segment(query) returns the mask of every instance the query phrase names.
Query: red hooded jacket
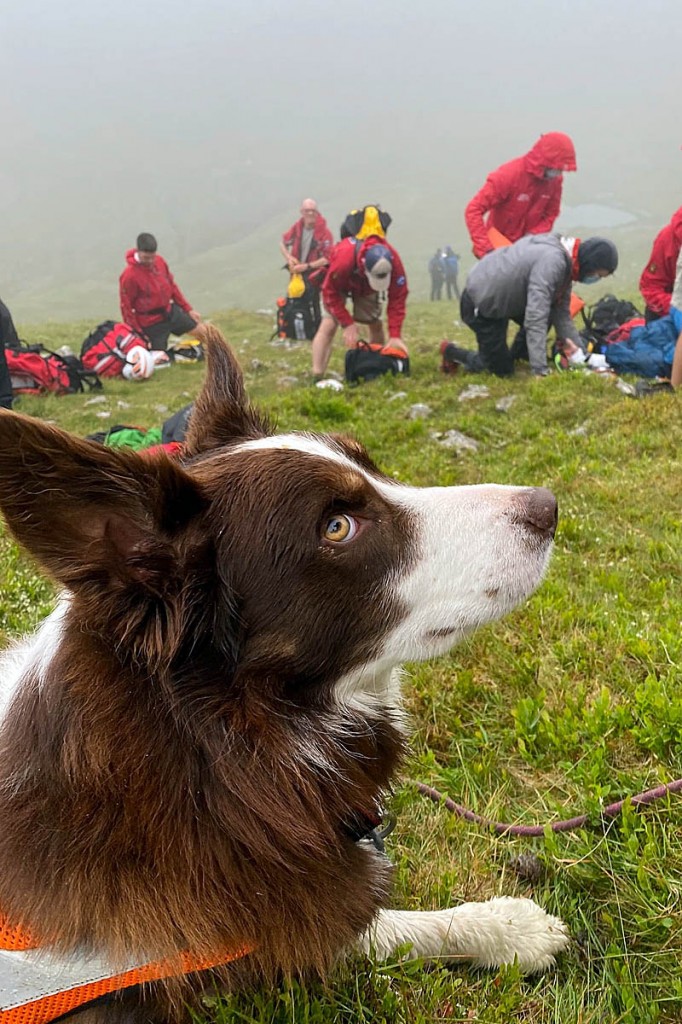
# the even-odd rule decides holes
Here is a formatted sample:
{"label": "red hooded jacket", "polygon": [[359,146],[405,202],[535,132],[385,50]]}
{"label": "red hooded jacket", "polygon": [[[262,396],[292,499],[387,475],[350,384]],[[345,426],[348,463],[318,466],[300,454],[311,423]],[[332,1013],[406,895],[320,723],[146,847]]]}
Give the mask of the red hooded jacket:
{"label": "red hooded jacket", "polygon": [[346,308],[346,301],[349,296],[353,298],[368,295],[373,292],[364,270],[364,259],[367,249],[374,244],[380,243],[390,250],[393,259],[391,277],[387,295],[387,314],[389,337],[400,338],[404,320],[408,288],[404,267],[397,251],[383,238],[370,236],[360,242],[352,237],[343,239],[332,250],[330,262],[322,288],[324,305],[343,328],[353,325],[353,318]]}
{"label": "red hooded jacket", "polygon": [[670,222],[656,236],[650,257],[640,279],[639,285],[640,291],[648,307],[661,316],[669,313],[676,272],[676,266],[682,243],[682,207],[673,214]]}
{"label": "red hooded jacket", "polygon": [[[324,217],[318,213],[314,224],[313,235],[306,261],[313,262],[323,257],[328,259],[334,243],[332,234]],[[300,218],[282,237],[282,243],[297,260],[301,260],[301,245],[303,226],[303,218]]]}
{"label": "red hooded jacket", "polygon": [[485,184],[469,203],[465,211],[465,221],[473,243],[474,254],[479,258],[494,249],[488,237],[488,229],[494,227],[513,243],[527,234],[538,234],[550,232],[560,211],[563,179],[561,175],[552,179],[544,178],[545,168],[575,171],[577,167],[573,141],[566,135],[557,131],[543,135],[526,155],[509,161],[487,176]]}
{"label": "red hooded jacket", "polygon": [[167,264],[161,256],[156,254],[152,265],[146,266],[138,262],[136,258],[137,249],[127,250],[126,257],[127,266],[120,277],[119,283],[122,320],[140,334],[144,334],[146,327],[164,320],[169,314],[171,301],[187,312],[192,308],[176,284]]}

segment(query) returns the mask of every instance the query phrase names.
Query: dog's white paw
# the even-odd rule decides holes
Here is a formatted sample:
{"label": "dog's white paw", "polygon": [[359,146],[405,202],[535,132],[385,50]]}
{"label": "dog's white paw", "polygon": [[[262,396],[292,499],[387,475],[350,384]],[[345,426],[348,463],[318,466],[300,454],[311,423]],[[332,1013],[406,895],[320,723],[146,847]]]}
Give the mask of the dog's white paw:
{"label": "dog's white paw", "polygon": [[448,911],[438,912],[442,919],[440,923],[445,930],[443,937],[444,953],[468,959],[481,967],[492,967],[515,962],[524,973],[533,973],[545,970],[554,964],[556,955],[568,946],[570,940],[566,926],[560,919],[547,913],[532,900],[527,898],[497,897],[481,903],[468,903]]}
{"label": "dog's white paw", "polygon": [[493,967],[516,962],[524,973],[533,973],[545,970],[553,965],[555,956],[567,946],[570,940],[564,923],[527,898],[498,897],[484,902],[470,903],[439,911],[381,911],[371,927],[358,944],[363,951],[382,959],[390,956],[403,946],[409,945],[408,957],[472,962],[479,967]]}

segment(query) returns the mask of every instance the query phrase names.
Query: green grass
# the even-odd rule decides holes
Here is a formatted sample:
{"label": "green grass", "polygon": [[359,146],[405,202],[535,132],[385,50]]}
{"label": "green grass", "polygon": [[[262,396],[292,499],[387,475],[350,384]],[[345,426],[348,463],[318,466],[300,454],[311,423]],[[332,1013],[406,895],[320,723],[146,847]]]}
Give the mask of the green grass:
{"label": "green grass", "polygon": [[[270,318],[237,313],[215,318],[240,354],[251,395],[287,429],[346,431],[361,437],[379,463],[397,478],[415,484],[513,483],[549,486],[559,498],[560,522],[555,555],[546,581],[528,604],[437,661],[408,667],[405,692],[414,727],[413,756],[394,799],[399,824],[388,845],[396,867],[396,904],[424,909],[501,893],[530,895],[567,921],[575,941],[553,974],[524,981],[513,968],[495,972],[357,961],[343,967],[327,982],[211,1002],[206,1011],[212,1020],[248,1024],[466,1021],[654,1024],[682,1020],[682,797],[668,797],[638,815],[629,810],[606,830],[599,822],[599,806],[682,775],[682,605],[680,598],[682,416],[674,394],[635,402],[595,375],[567,374],[534,381],[523,369],[513,380],[475,379],[489,386],[491,397],[460,403],[457,397],[472,378],[439,376],[437,346],[443,336],[467,340],[468,331],[454,326],[455,304],[413,305],[407,325],[413,365],[411,379],[381,381],[336,395],[309,387],[309,348],[286,349],[269,345]],[[159,373],[146,384],[107,383],[104,403],[86,405],[89,396],[22,400],[21,409],[85,434],[116,422],[155,426],[197,392],[204,367],[184,364]],[[0,538],[0,573],[5,579],[0,621],[0,641],[40,620],[50,606],[51,591],[7,538]],[[416,794],[407,779],[428,781],[479,812],[495,819],[533,824],[589,812],[591,828],[538,840],[504,839],[456,819]],[[30,339],[78,346],[88,327],[82,324],[22,332]],[[440,446],[432,434],[454,428],[478,440],[480,450],[459,455]],[[515,874],[510,859],[520,853],[534,853],[543,865],[542,879],[531,886]],[[418,402],[430,405],[430,418],[413,421],[408,408]],[[497,398],[517,395],[510,412],[496,411]],[[342,370],[340,341],[331,367]]]}

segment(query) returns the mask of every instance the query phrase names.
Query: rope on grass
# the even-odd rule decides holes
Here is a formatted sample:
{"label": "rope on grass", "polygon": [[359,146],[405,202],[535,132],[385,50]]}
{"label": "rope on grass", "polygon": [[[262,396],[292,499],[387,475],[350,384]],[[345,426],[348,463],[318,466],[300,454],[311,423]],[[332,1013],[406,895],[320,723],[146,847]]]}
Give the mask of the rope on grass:
{"label": "rope on grass", "polygon": [[[547,827],[554,833],[573,831],[588,824],[588,815],[584,814],[568,819],[550,823],[546,826],[540,825],[521,825],[492,821],[457,803],[437,790],[420,782],[411,782],[420,793],[438,804],[443,804],[449,811],[466,820],[490,829],[500,835],[507,835],[530,837],[542,837]],[[682,779],[678,779],[633,796],[629,798],[631,805],[635,808],[646,806],[668,794],[682,792]],[[620,814],[628,797],[609,805],[602,810],[602,819],[613,819]]]}

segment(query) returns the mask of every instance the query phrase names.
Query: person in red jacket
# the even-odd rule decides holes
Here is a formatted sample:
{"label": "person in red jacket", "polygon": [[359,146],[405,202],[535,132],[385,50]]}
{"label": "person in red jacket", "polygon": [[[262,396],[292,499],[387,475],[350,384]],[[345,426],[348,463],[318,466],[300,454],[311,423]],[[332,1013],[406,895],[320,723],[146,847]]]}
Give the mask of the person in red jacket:
{"label": "person in red jacket", "polygon": [[569,136],[559,132],[543,134],[526,155],[509,161],[488,175],[485,184],[467,205],[465,212],[465,221],[473,243],[473,252],[478,259],[494,249],[488,234],[489,228],[494,228],[513,243],[528,234],[550,233],[560,212],[563,178],[563,173],[577,169],[574,145]]}
{"label": "person in red jacket", "polygon": [[306,275],[313,271],[326,268],[333,243],[333,237],[325,219],[319,211],[316,201],[309,198],[303,200],[300,211],[301,216],[282,237],[280,249],[291,273],[300,273]]}
{"label": "person in red jacket", "polygon": [[654,241],[651,254],[640,278],[639,287],[646,304],[645,316],[648,323],[668,314],[670,310],[671,298],[675,281],[677,260],[682,246],[682,206],[673,215],[669,223],[659,232]]}
{"label": "person in red jacket", "polygon": [[152,350],[166,350],[170,333],[178,335],[195,332],[202,316],[191,307],[174,280],[167,263],[157,252],[157,243],[155,237],[148,233],[142,233],[138,235],[136,248],[128,250],[126,254],[127,265],[119,280],[121,313],[123,322],[149,341]]}
{"label": "person in red jacket", "polygon": [[[328,364],[337,327],[341,326],[346,348],[357,348],[360,339],[357,324],[368,325],[370,343],[385,344],[385,334],[382,321],[381,295],[386,295],[389,342],[391,347],[408,353],[401,339],[408,289],[404,267],[398,252],[383,239],[375,234],[361,240],[355,237],[346,237],[334,247],[322,289],[325,311],[319,328],[312,343],[312,371],[315,381],[323,377]],[[347,300],[350,296],[353,305],[352,314],[347,308]]]}
{"label": "person in red jacket", "polygon": [[298,273],[302,275],[305,283],[307,296],[314,307],[315,328],[320,324],[320,288],[334,243],[332,234],[314,199],[308,198],[303,200],[300,211],[301,216],[282,237],[280,244],[280,250],[286,261],[286,266],[291,274]]}

